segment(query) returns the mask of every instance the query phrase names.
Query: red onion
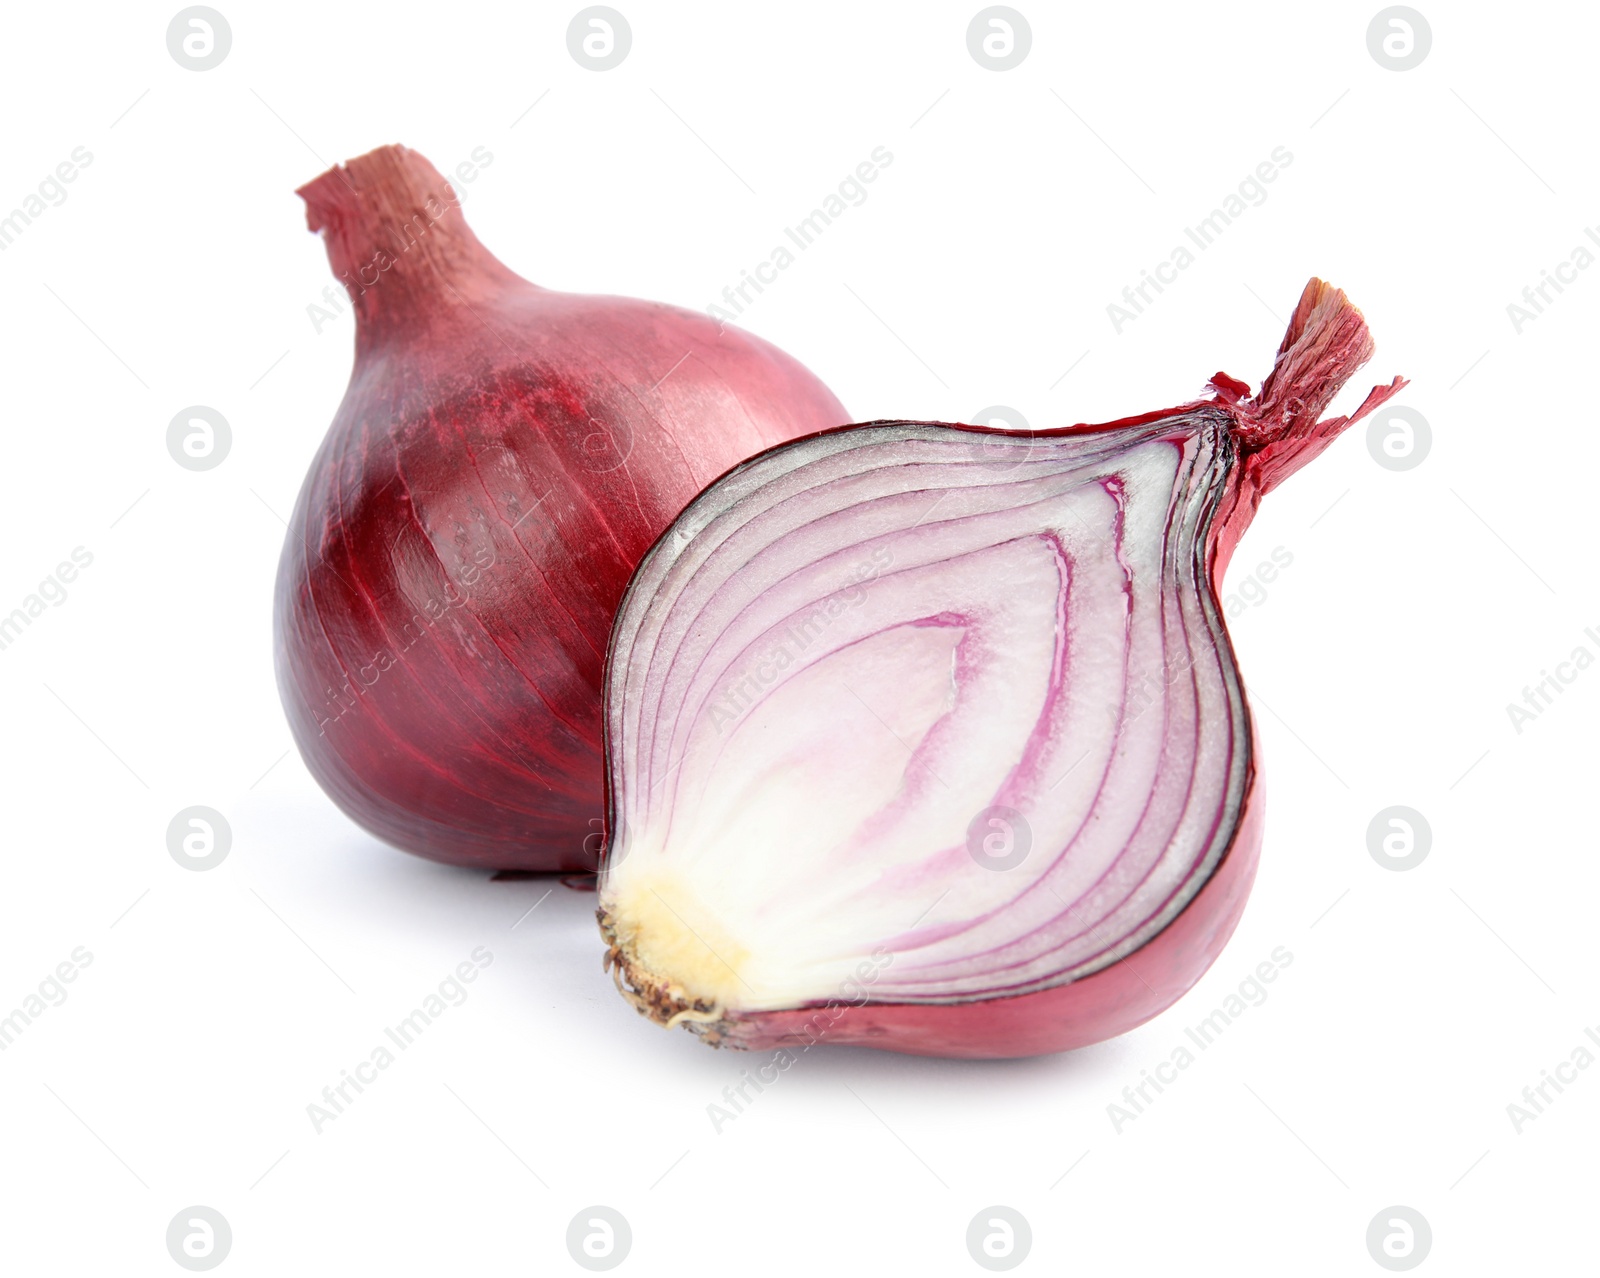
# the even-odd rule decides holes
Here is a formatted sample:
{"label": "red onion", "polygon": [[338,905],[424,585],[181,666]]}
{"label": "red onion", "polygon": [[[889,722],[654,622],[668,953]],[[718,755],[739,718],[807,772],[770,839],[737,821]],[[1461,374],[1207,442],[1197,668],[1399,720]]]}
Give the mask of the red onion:
{"label": "red onion", "polygon": [[1127,1031],[1169,1006],[1207,970],[1235,927],[1254,876],[1261,836],[1261,786],[1251,717],[1217,595],[1226,562],[1262,497],[1405,383],[1374,389],[1353,417],[1317,418],[1373,347],[1363,320],[1339,290],[1310,281],[1261,393],[1219,372],[1207,399],[1103,425],[1031,433],[914,422],[875,422],[775,447],[721,478],[685,510],[637,570],[614,627],[606,696],[610,842],[598,913],[618,988],[660,1025],[684,1024],[712,1044],[761,1049],[826,1041],[932,1055],[1005,1058],[1082,1046]]}
{"label": "red onion", "polygon": [[528,870],[593,870],[598,857],[603,800],[600,698],[606,637],[630,572],[664,527],[711,478],[764,447],[849,420],[834,396],[799,364],[762,340],[690,312],[646,301],[551,292],[522,280],[486,251],[467,227],[451,187],[421,155],[391,145],[334,169],[302,188],[311,229],[322,231],[333,270],[352,296],[356,318],[355,368],[342,403],[305,482],[287,536],[276,596],[278,682],[295,738],[312,773],[338,804],[365,828],[403,849],[449,863]]}

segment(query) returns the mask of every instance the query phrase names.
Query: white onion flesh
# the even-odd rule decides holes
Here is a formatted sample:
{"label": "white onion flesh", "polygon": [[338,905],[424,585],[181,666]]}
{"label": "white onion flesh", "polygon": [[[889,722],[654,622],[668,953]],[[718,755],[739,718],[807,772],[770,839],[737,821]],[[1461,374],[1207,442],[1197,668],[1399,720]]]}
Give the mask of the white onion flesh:
{"label": "white onion flesh", "polygon": [[[606,708],[611,812],[609,864],[601,884],[602,918],[632,985],[652,984],[698,1020],[802,1006],[839,997],[864,959],[877,954],[874,1000],[937,1003],[1031,992],[1078,979],[1118,961],[1165,927],[1199,891],[1228,847],[1249,779],[1250,741],[1244,697],[1203,559],[1235,446],[1224,412],[1202,408],[1147,424],[1031,438],[919,423],[877,423],[785,445],[733,471],[695,500],[639,568],[614,627]],[[1003,871],[979,862],[971,842],[992,807],[1021,813],[1010,834],[1029,843],[1021,863]]]}

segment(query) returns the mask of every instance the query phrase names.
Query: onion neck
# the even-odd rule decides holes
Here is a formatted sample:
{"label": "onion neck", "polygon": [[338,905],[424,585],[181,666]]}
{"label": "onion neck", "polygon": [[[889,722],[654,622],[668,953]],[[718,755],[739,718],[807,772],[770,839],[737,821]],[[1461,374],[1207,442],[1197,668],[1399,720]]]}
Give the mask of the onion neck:
{"label": "onion neck", "polygon": [[1230,414],[1245,469],[1244,485],[1256,501],[1325,450],[1344,430],[1380,406],[1408,383],[1398,376],[1387,386],[1374,387],[1353,415],[1318,419],[1345,383],[1371,357],[1375,345],[1362,315],[1341,290],[1315,277],[1304,288],[1271,370],[1256,396],[1247,399],[1249,386],[1219,371],[1209,382],[1219,404]]}
{"label": "onion neck", "polygon": [[467,226],[454,188],[424,157],[402,146],[384,146],[330,170],[297,191],[306,202],[308,228],[322,233],[332,270],[350,295],[356,315],[358,354],[404,333],[417,331],[440,314],[487,302],[509,287],[530,287],[489,252]]}
{"label": "onion neck", "polygon": [[1341,290],[1313,277],[1304,288],[1271,369],[1256,396],[1250,398],[1248,385],[1220,371],[1211,380],[1212,402],[1227,413],[1241,463],[1232,475],[1210,538],[1210,566],[1214,585],[1219,586],[1233,552],[1265,494],[1323,452],[1346,429],[1382,405],[1409,383],[1401,376],[1371,390],[1354,414],[1318,419],[1350,377],[1371,357],[1375,346],[1362,315]]}

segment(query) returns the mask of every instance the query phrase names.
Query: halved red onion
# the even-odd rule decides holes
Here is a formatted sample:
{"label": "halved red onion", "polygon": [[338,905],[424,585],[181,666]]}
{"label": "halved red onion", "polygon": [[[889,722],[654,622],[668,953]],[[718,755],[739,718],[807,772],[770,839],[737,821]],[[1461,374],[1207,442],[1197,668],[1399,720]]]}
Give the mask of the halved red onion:
{"label": "halved red onion", "polygon": [[1264,493],[1405,383],[1373,390],[1354,418],[1316,418],[1372,349],[1363,320],[1339,290],[1311,281],[1260,395],[1218,373],[1209,399],[1119,422],[1032,434],[917,422],[871,422],[780,446],[731,471],[686,508],[636,571],[613,630],[606,695],[610,841],[598,912],[618,985],[640,1011],[663,1025],[686,1024],[710,1043],[752,1048],[822,1041],[952,1056],[1015,1056],[1077,1047],[1128,1030],[1171,1004],[1202,975],[1234,929],[1253,877],[1260,837],[1260,789],[1251,718],[1216,593],[1227,558]]}

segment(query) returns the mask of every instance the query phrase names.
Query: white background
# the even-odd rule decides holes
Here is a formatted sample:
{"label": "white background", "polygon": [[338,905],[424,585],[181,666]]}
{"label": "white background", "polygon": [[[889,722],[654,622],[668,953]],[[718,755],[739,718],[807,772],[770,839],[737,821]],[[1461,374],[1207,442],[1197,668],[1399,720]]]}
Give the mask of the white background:
{"label": "white background", "polygon": [[[7,420],[0,614],[17,606],[79,545],[94,562],[0,657],[6,813],[0,1011],[10,1011],[79,945],[93,962],[0,1056],[0,1265],[13,1274],[177,1274],[163,1236],[181,1207],[210,1205],[233,1226],[225,1273],[567,1273],[567,1222],[591,1203],[623,1212],[635,1238],[623,1271],[978,1273],[963,1240],[975,1212],[1005,1203],[1032,1222],[1031,1272],[1379,1273],[1364,1240],[1374,1213],[1398,1203],[1423,1213],[1435,1238],[1423,1272],[1493,1274],[1591,1268],[1600,1068],[1591,1068],[1518,1134],[1505,1108],[1600,1025],[1595,952],[1594,669],[1519,734],[1505,708],[1600,625],[1592,568],[1597,439],[1593,371],[1600,270],[1585,273],[1518,335],[1505,307],[1578,245],[1600,211],[1592,145],[1595,12],[1544,5],[1423,5],[1434,47],[1414,71],[1385,70],[1366,49],[1373,3],[1048,6],[1020,0],[1034,43],[1016,70],[984,70],[965,45],[976,4],[657,5],[621,0],[634,45],[614,71],[580,68],[564,37],[577,6],[219,4],[234,33],[227,60],[196,74],[167,54],[169,7],[139,3],[13,8],[0,49],[0,212],[16,206],[79,145],[94,161],[0,256]],[[1217,368],[1258,384],[1308,275],[1343,286],[1371,322],[1379,352],[1337,405],[1400,372],[1434,435],[1430,455],[1405,473],[1378,466],[1359,427],[1268,500],[1230,572],[1229,590],[1279,546],[1294,562],[1232,626],[1260,724],[1270,811],[1260,877],[1241,927],[1202,985],[1162,1017],[1118,1040],[1062,1057],[975,1065],[831,1048],[811,1053],[718,1134],[706,1110],[751,1062],[640,1021],[602,974],[592,895],[443,868],[387,849],[340,816],[293,754],[271,674],[270,605],[283,522],[350,370],[349,316],[316,334],[306,311],[332,277],[292,190],[337,161],[398,140],[449,170],[481,145],[495,158],[467,193],[467,218],[496,255],[541,285],[708,305],[879,145],[894,164],[742,318],[818,372],[856,416],[962,420],[998,402],[1045,426],[1118,417],[1190,399]],[[1105,308],[1279,145],[1294,163],[1145,314],[1116,334]],[[319,1135],[306,1110],[478,945],[494,958],[471,992]],[[1118,1134],[1106,1109],[1278,945],[1294,964],[1153,1106]],[[190,473],[166,454],[167,422],[189,404],[212,405],[232,424],[233,450],[216,470]],[[193,803],[222,810],[235,838],[224,864],[195,874],[168,856],[167,822]],[[1429,859],[1397,874],[1368,855],[1367,822],[1388,804],[1416,807],[1433,827]]]}

